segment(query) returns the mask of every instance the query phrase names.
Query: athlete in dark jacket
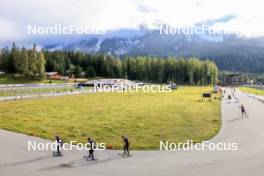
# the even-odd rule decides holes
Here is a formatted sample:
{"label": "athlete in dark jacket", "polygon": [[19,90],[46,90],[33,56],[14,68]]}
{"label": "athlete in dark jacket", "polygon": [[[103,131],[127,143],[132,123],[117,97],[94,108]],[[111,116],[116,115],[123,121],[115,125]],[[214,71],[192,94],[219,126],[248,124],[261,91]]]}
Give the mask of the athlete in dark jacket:
{"label": "athlete in dark jacket", "polygon": [[60,148],[61,148],[63,144],[62,141],[59,136],[55,136],[56,145],[57,147],[57,151],[56,155],[61,156],[62,156],[61,151],[60,153]]}
{"label": "athlete in dark jacket", "polygon": [[89,137],[88,140],[88,142],[90,145],[89,155],[87,159],[95,160],[94,156],[93,152],[94,153],[95,142]]}
{"label": "athlete in dark jacket", "polygon": [[124,155],[130,156],[129,155],[129,144],[128,137],[126,136],[122,136],[122,137],[124,144],[124,148],[123,146],[124,151]]}
{"label": "athlete in dark jacket", "polygon": [[244,117],[244,115],[247,116],[247,114],[243,105],[240,106],[241,112],[242,117]]}

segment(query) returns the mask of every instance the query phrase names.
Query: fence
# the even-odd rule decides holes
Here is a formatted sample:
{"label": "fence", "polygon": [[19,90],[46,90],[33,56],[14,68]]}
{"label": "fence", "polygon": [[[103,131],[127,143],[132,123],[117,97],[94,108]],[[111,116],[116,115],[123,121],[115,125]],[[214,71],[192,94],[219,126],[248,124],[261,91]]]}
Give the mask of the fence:
{"label": "fence", "polygon": [[0,97],[0,101],[13,100],[29,99],[32,98],[49,97],[56,96],[73,95],[88,93],[93,93],[93,90],[77,90],[73,91],[59,92],[53,92],[47,93],[43,92],[35,93],[22,94],[20,95],[10,96]]}
{"label": "fence", "polygon": [[0,91],[21,90],[26,90],[39,89],[56,88],[63,88],[76,87],[77,84],[71,83],[63,83],[59,84],[4,84],[0,85]]}

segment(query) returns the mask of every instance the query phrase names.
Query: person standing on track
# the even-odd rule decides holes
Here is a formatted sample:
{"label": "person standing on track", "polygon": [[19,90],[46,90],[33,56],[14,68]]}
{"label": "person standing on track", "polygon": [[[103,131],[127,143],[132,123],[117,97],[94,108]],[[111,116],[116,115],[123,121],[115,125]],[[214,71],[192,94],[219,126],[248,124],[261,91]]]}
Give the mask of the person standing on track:
{"label": "person standing on track", "polygon": [[94,156],[93,152],[94,153],[95,142],[89,137],[88,140],[89,145],[90,143],[90,147],[89,154],[87,160],[92,159],[90,160],[95,160]]}
{"label": "person standing on track", "polygon": [[245,114],[246,118],[248,116],[246,112],[245,107],[241,104],[240,108],[242,117],[243,118]]}
{"label": "person standing on track", "polygon": [[54,155],[58,156],[62,156],[62,152],[61,154],[60,149],[61,148],[63,144],[62,141],[59,136],[55,136],[55,140],[57,149],[57,153]]}
{"label": "person standing on track", "polygon": [[129,150],[129,144],[128,137],[126,136],[122,136],[122,137],[124,144],[124,148],[123,146],[124,151],[123,155],[125,155],[129,156],[130,155]]}

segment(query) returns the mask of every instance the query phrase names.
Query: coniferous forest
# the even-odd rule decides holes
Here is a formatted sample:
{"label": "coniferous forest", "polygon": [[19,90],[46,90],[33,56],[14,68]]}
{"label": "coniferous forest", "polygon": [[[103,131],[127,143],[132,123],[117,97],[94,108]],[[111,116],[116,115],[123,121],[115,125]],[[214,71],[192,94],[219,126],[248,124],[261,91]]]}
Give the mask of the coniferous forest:
{"label": "coniferous forest", "polygon": [[90,77],[122,78],[152,82],[161,83],[172,81],[180,84],[201,85],[215,84],[217,80],[218,69],[215,63],[209,60],[201,60],[195,57],[189,58],[176,58],[172,57],[164,58],[160,58],[145,56],[141,56],[135,57],[127,56],[124,58],[117,58],[119,57],[103,54],[92,54],[70,51],[43,51],[45,50],[37,51],[35,44],[32,49],[20,48],[13,44],[12,48],[4,48],[0,50],[0,71],[12,74],[18,74],[31,79],[45,79],[45,72],[52,72],[54,71],[60,73],[61,75],[78,77],[83,76]]}

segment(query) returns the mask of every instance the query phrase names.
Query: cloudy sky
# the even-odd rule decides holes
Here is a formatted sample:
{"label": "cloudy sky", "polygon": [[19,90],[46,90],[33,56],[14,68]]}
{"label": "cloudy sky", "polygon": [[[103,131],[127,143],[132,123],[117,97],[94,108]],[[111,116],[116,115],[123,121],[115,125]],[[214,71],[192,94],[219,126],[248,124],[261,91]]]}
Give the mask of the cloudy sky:
{"label": "cloudy sky", "polygon": [[168,24],[175,27],[180,26],[191,25],[203,22],[213,24],[220,29],[232,30],[246,36],[260,36],[264,35],[264,17],[263,4],[261,0],[173,0],[0,0],[0,42],[21,40],[32,37],[27,34],[27,25],[34,25],[51,26],[55,24],[72,25],[89,26],[100,29],[111,30],[126,28],[137,28],[141,25],[144,24],[150,28],[153,28],[159,24]]}

